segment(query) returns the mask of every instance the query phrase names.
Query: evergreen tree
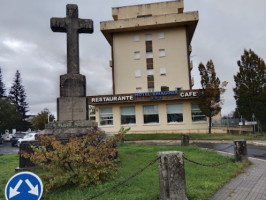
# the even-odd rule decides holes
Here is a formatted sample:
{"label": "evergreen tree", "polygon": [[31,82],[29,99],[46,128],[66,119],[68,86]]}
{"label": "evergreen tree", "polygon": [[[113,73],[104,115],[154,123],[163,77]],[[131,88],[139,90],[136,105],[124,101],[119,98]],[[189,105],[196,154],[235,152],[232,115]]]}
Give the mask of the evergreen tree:
{"label": "evergreen tree", "polygon": [[17,105],[12,103],[10,99],[6,98],[0,98],[0,133],[3,133],[6,129],[11,130],[15,128],[17,128],[17,124],[19,124],[21,120],[21,116],[19,112],[17,110]]}
{"label": "evergreen tree", "polygon": [[206,115],[209,119],[209,134],[211,134],[211,131],[212,117],[218,114],[221,110],[221,106],[223,102],[221,99],[221,94],[225,92],[225,88],[228,82],[224,82],[223,81],[221,89],[220,86],[220,81],[218,77],[216,77],[216,74],[214,65],[211,59],[209,62],[208,60],[206,67],[201,62],[198,67],[201,77],[201,82],[202,90],[199,91],[199,106],[204,115]]}
{"label": "evergreen tree", "polygon": [[2,80],[2,76],[1,67],[0,68],[0,98],[3,97],[5,97],[5,90],[6,92],[5,86]]}
{"label": "evergreen tree", "polygon": [[252,120],[252,114],[254,113],[257,120],[259,120],[266,130],[266,68],[264,60],[262,59],[250,49],[251,50],[244,50],[244,54],[241,56],[241,60],[238,60],[237,64],[239,67],[239,71],[234,77],[235,82],[236,86],[234,89],[235,98],[237,106],[237,109],[240,115],[250,121]]}
{"label": "evergreen tree", "polygon": [[28,109],[28,104],[26,101],[26,94],[24,88],[24,87],[22,84],[22,79],[19,71],[17,69],[15,76],[13,84],[9,92],[9,97],[12,101],[14,103],[17,105],[18,112],[21,114],[23,119],[25,119],[26,115],[26,114],[29,110]]}

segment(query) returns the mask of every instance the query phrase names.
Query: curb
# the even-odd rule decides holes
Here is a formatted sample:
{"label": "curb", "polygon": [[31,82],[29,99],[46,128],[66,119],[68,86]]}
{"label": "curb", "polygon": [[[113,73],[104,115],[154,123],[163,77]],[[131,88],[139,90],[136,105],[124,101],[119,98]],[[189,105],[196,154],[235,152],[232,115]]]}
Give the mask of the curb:
{"label": "curb", "polygon": [[[163,145],[171,145],[180,144],[181,142],[181,140],[137,140],[133,141],[125,141],[125,143],[134,144],[146,144]],[[190,140],[190,143],[218,143],[216,144],[223,143],[233,143],[234,140]],[[247,144],[250,144],[258,146],[266,146],[266,141],[257,141],[247,140]]]}
{"label": "curb", "polygon": [[253,141],[249,141],[246,143],[251,144],[258,146],[266,146],[266,142],[261,142]]}

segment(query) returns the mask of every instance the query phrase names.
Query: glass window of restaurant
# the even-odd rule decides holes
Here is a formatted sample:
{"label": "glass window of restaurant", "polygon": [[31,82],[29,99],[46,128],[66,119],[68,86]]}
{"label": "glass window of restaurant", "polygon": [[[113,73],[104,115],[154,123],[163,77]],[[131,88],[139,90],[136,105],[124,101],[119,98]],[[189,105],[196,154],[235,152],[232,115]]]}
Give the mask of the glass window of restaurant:
{"label": "glass window of restaurant", "polygon": [[170,104],[165,106],[167,106],[167,122],[170,123],[178,123],[183,122],[183,109],[182,104]]}
{"label": "glass window of restaurant", "polygon": [[121,124],[123,125],[128,124],[136,124],[135,108],[134,106],[130,106],[128,107],[120,107],[121,120]]}
{"label": "glass window of restaurant", "polygon": [[100,108],[100,125],[103,126],[109,125],[113,125],[113,114],[112,107],[106,107],[104,108]]}
{"label": "glass window of restaurant", "polygon": [[158,105],[146,105],[148,106],[143,106],[144,123],[144,124],[148,124],[159,123],[159,116],[158,109]]}

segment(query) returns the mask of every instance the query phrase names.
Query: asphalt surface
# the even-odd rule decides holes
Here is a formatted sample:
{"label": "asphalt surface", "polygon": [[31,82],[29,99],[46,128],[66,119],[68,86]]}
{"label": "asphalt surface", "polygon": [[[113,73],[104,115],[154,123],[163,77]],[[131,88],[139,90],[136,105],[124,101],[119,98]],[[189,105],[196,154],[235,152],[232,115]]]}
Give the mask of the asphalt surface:
{"label": "asphalt surface", "polygon": [[[220,151],[234,154],[233,144],[227,143],[218,143],[220,144],[214,143],[204,143],[196,142],[192,144],[195,145],[199,147],[204,148],[212,149]],[[260,146],[249,144],[247,144],[247,148],[248,156],[251,157],[266,160],[266,146]]]}
{"label": "asphalt surface", "polygon": [[11,143],[9,142],[5,142],[2,144],[0,144],[0,154],[9,154],[18,153],[19,149],[20,148],[11,146]]}

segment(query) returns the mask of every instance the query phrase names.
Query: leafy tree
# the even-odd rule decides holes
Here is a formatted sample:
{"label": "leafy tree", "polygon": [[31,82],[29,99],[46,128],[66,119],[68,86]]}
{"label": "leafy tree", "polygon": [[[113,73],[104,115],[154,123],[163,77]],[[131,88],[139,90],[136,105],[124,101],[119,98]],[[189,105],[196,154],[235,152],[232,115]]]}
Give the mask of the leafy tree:
{"label": "leafy tree", "polygon": [[34,117],[32,121],[32,125],[35,130],[43,130],[45,128],[45,124],[49,123],[48,122],[48,114],[49,116],[49,120],[50,122],[54,120],[56,118],[52,115],[49,115],[49,111],[48,109],[44,109],[44,110],[40,112],[42,113],[38,113],[38,115]]}
{"label": "leafy tree", "polygon": [[245,48],[244,53],[241,57],[241,60],[236,61],[239,67],[239,71],[234,77],[235,82],[236,86],[233,90],[234,90],[235,97],[238,113],[248,120],[252,120],[252,114],[254,113],[256,117],[261,123],[266,130],[266,68],[264,60],[262,59],[255,53],[250,49],[248,52]]}
{"label": "leafy tree", "polygon": [[23,119],[25,119],[26,115],[26,114],[29,110],[28,109],[28,104],[26,101],[26,95],[24,87],[22,84],[22,79],[19,71],[17,69],[15,76],[13,84],[9,92],[9,97],[12,101],[13,102],[17,105],[18,112],[21,113]]}
{"label": "leafy tree", "polygon": [[2,76],[1,67],[0,68],[0,98],[3,97],[5,97],[5,90],[6,92],[5,86],[2,80]]}
{"label": "leafy tree", "polygon": [[1,132],[3,133],[6,129],[10,130],[17,127],[15,126],[20,123],[21,119],[21,117],[20,113],[17,112],[17,105],[12,103],[10,99],[1,97],[3,98],[0,98],[0,134]]}
{"label": "leafy tree", "polygon": [[221,110],[221,106],[223,102],[221,98],[221,94],[225,92],[225,88],[227,84],[227,82],[223,82],[221,88],[220,87],[220,81],[218,77],[216,77],[216,74],[214,65],[211,59],[209,62],[208,60],[206,67],[201,62],[198,67],[201,77],[201,82],[202,90],[199,91],[199,106],[204,115],[208,116],[209,120],[209,134],[211,134],[211,131],[212,117],[218,114]]}

